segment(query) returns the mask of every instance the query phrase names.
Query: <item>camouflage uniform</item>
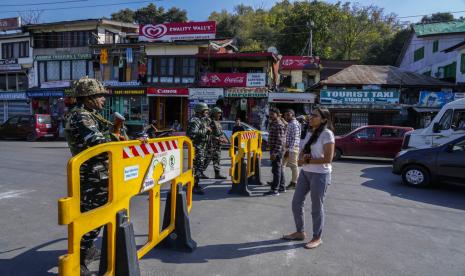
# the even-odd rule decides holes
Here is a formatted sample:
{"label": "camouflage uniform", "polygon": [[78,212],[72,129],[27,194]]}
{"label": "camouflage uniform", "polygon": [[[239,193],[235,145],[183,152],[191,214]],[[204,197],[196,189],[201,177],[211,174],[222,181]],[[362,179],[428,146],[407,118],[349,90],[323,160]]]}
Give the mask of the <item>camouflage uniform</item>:
{"label": "camouflage uniform", "polygon": [[195,151],[195,154],[193,163],[194,185],[194,189],[200,189],[199,183],[204,167],[205,162],[207,141],[209,134],[206,123],[205,119],[200,115],[204,110],[208,110],[208,105],[200,103],[195,106],[196,115],[190,119],[187,128],[187,136],[192,140]]}
{"label": "camouflage uniform", "polygon": [[[204,169],[205,171],[209,165],[212,160],[213,162],[214,170],[216,179],[225,179],[227,177],[221,176],[220,172],[221,166],[220,168],[221,146],[221,141],[224,136],[223,130],[220,121],[215,121],[213,118],[209,120],[209,125],[212,130],[211,138],[207,147],[207,152]],[[218,113],[222,113],[221,109],[217,107],[212,109],[212,116]]]}
{"label": "camouflage uniform", "polygon": [[[113,124],[109,121],[105,119],[95,110],[90,110],[81,103],[72,109],[67,119],[65,131],[65,135],[70,149],[73,156],[95,145],[112,141],[118,141],[120,138],[113,134]],[[82,164],[80,168],[80,198],[81,212],[86,212],[103,205],[108,201],[108,153],[103,153],[90,159]],[[107,93],[99,82],[94,79],[83,78],[75,84],[75,93],[77,97],[88,96]],[[99,234],[101,226],[85,234],[81,240],[81,264],[84,264],[86,251],[93,247],[95,240]],[[129,139],[122,128],[121,134],[126,140]]]}

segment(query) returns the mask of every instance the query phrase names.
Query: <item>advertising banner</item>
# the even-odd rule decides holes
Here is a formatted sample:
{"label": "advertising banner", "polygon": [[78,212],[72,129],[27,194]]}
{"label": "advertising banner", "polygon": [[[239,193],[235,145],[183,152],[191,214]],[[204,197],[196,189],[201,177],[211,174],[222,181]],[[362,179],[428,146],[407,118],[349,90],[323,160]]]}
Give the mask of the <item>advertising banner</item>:
{"label": "advertising banner", "polygon": [[320,95],[320,104],[342,104],[346,105],[355,104],[376,104],[380,105],[391,104],[399,104],[400,92],[395,90],[391,91],[375,90],[321,90]]}
{"label": "advertising banner", "polygon": [[266,73],[208,73],[201,76],[200,85],[204,86],[213,87],[261,87],[266,86]]}
{"label": "advertising banner", "polygon": [[108,49],[101,49],[100,52],[100,63],[103,64],[108,64]]}
{"label": "advertising banner", "polygon": [[0,19],[0,31],[4,31],[17,29],[21,26],[21,22],[20,17],[15,17],[13,18],[6,18]]}
{"label": "advertising banner", "polygon": [[243,87],[245,88],[229,88],[225,90],[225,97],[234,97],[238,98],[253,97],[259,97],[263,98],[264,97],[268,97],[268,88],[249,88]]}
{"label": "advertising banner", "polygon": [[307,103],[307,104],[316,102],[315,101],[315,94],[311,93],[269,93],[269,94],[268,98],[269,102],[278,103]]}
{"label": "advertising banner", "polygon": [[89,53],[86,53],[82,54],[72,54],[52,55],[38,55],[34,57],[34,60],[39,61],[43,61],[62,60],[74,60],[91,59],[92,57],[93,56]]}
{"label": "advertising banner", "polygon": [[40,97],[64,97],[64,91],[28,91],[27,93],[27,97],[31,98]]}
{"label": "advertising banner", "polygon": [[1,92],[0,95],[0,100],[25,100],[27,99],[26,94],[25,92]]}
{"label": "advertising banner", "polygon": [[107,80],[102,82],[104,86],[111,86],[118,87],[123,86],[121,87],[128,86],[139,86],[141,83],[138,81],[133,81],[121,82],[113,80]]}
{"label": "advertising banner", "polygon": [[147,95],[150,96],[177,96],[188,97],[189,95],[189,89],[187,88],[162,88],[151,87],[147,88]]}
{"label": "advertising banner", "polygon": [[63,81],[54,81],[44,82],[40,84],[40,88],[58,88],[69,87],[71,85],[71,81],[67,80]]}
{"label": "advertising banner", "polygon": [[142,96],[146,95],[146,89],[144,88],[112,88],[110,89],[109,90],[110,94],[114,95],[115,96],[135,96],[139,95]]}
{"label": "advertising banner", "polygon": [[425,107],[435,107],[439,108],[450,102],[454,100],[454,94],[451,92],[444,92],[442,91],[438,92],[424,91],[420,91],[420,95],[419,99],[418,106]]}
{"label": "advertising banner", "polygon": [[459,92],[457,93],[458,92],[454,93],[454,100],[456,100],[460,99],[465,98],[465,92]]}
{"label": "advertising banner", "polygon": [[216,21],[207,21],[205,22],[184,22],[168,23],[153,25],[152,24],[146,25],[141,25],[139,28],[139,41],[168,41],[183,40],[206,39],[214,39],[216,35]]}
{"label": "advertising banner", "polygon": [[189,88],[189,99],[192,100],[211,100],[215,101],[220,97],[224,96],[224,92],[223,88]]}
{"label": "advertising banner", "polygon": [[320,63],[320,58],[318,57],[300,56],[283,56],[280,62],[280,70],[295,70],[314,69],[318,68]]}

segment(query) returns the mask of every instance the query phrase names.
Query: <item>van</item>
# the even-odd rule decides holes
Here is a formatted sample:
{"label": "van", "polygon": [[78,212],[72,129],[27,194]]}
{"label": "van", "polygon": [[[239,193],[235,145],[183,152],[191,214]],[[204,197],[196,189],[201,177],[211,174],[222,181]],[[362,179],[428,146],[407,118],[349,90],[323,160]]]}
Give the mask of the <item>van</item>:
{"label": "van", "polygon": [[39,114],[31,115],[26,114],[22,115],[17,115],[12,117],[0,126],[0,138],[7,139],[25,139],[29,141],[34,141],[41,138],[49,138],[56,139],[58,136],[58,128],[56,122],[52,120],[51,116],[48,114]]}
{"label": "van", "polygon": [[415,130],[406,134],[403,141],[402,149],[413,148],[421,149],[439,146],[461,137],[465,135],[465,99],[460,99],[444,105],[429,125],[428,127]]}

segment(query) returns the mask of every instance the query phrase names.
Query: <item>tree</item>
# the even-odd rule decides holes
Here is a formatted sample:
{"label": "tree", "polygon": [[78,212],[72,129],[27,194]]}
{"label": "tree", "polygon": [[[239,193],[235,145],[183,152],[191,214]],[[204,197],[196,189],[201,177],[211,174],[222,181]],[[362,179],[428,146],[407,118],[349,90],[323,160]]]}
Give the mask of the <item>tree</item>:
{"label": "tree", "polygon": [[126,8],[127,9],[123,9],[115,13],[111,14],[111,19],[113,20],[130,23],[134,23],[135,21],[135,13],[133,10]]}
{"label": "tree", "polygon": [[40,19],[43,12],[43,10],[30,10],[28,11],[20,12],[19,15],[21,19],[22,23],[22,24],[26,25],[31,24],[35,24],[40,23]]}
{"label": "tree", "polygon": [[455,20],[453,14],[446,12],[437,12],[439,13],[435,13],[430,16],[423,16],[422,20],[421,18],[421,23],[428,23],[443,22]]}
{"label": "tree", "polygon": [[405,42],[408,38],[411,32],[410,28],[406,28],[399,31],[393,35],[387,37],[380,43],[375,43],[368,51],[363,60],[364,64],[387,65],[395,65],[397,59],[401,52]]}

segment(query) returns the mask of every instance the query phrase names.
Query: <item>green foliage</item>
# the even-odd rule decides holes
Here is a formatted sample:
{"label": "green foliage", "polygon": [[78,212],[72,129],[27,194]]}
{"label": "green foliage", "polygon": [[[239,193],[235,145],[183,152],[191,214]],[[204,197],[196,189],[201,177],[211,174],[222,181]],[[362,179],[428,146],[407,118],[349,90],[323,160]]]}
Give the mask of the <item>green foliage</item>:
{"label": "green foliage", "polygon": [[173,7],[165,11],[164,7],[157,7],[151,3],[150,4],[135,11],[126,8],[119,11],[111,15],[111,19],[114,20],[132,23],[143,24],[154,24],[168,22],[184,22],[188,20],[186,11]]}
{"label": "green foliage", "polygon": [[430,16],[423,16],[422,20],[421,18],[421,23],[430,23],[443,22],[450,21],[454,20],[454,16],[452,13],[444,12],[437,12],[439,13],[435,13]]}

